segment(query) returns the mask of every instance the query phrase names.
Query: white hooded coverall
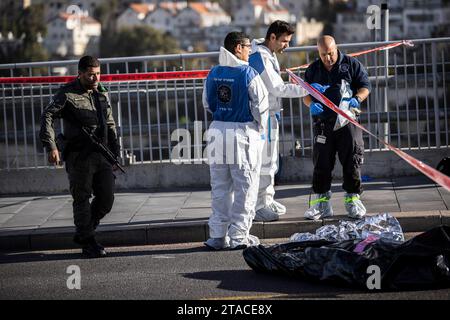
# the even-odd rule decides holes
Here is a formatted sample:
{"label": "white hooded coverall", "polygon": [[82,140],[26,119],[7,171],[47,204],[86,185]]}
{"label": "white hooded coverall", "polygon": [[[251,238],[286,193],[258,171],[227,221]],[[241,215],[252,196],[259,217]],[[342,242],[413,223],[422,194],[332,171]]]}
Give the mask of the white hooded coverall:
{"label": "white hooded coverall", "polygon": [[212,213],[209,219],[209,230],[211,238],[221,238],[229,236],[231,248],[246,243],[255,213],[255,208],[258,191],[262,151],[265,127],[268,120],[268,93],[258,73],[245,62],[241,60],[222,47],[220,50],[219,65],[211,69],[205,82],[203,94],[203,104],[213,115],[213,120],[209,128],[207,136],[208,142],[208,160],[210,167],[212,206]]}
{"label": "white hooded coverall", "polygon": [[277,116],[279,119],[281,110],[280,98],[288,98],[303,97],[309,94],[303,88],[295,84],[285,83],[280,75],[280,67],[276,55],[270,51],[270,49],[263,45],[264,39],[256,39],[252,41],[252,53],[249,59],[249,64],[260,74],[269,94],[269,112],[270,114],[268,126],[269,129],[267,133],[268,138],[264,142],[261,173],[256,211],[269,206],[274,200],[275,189],[274,188],[274,177],[278,169],[279,139],[279,126]]}

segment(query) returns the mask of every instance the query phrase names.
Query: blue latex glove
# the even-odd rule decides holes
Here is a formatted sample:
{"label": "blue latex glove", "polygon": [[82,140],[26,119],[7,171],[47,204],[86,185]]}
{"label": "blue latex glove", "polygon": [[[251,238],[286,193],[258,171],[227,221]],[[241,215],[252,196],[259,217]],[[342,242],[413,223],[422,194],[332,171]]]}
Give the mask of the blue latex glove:
{"label": "blue latex glove", "polygon": [[358,108],[359,110],[360,106],[360,101],[359,103],[358,99],[354,98],[351,98],[349,102],[349,107],[354,108]]}
{"label": "blue latex glove", "polygon": [[323,107],[320,103],[316,102],[312,102],[310,105],[310,109],[311,115],[315,116],[320,115],[323,111]]}
{"label": "blue latex glove", "polygon": [[327,85],[323,86],[318,83],[312,83],[311,86],[315,89],[321,93],[323,93],[331,86]]}

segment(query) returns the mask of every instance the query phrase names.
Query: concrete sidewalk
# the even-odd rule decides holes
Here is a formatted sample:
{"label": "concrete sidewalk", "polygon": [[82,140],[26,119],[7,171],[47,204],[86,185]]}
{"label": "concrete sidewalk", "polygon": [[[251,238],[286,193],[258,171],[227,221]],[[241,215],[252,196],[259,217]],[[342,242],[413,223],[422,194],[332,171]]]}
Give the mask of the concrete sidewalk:
{"label": "concrete sidewalk", "polygon": [[[113,210],[102,220],[98,230],[98,241],[107,246],[121,246],[204,241],[208,235],[207,220],[210,214],[210,190],[196,190],[169,191],[139,190],[117,192]],[[70,195],[0,196],[0,251],[76,248],[72,239],[74,230],[72,214],[72,200]],[[404,232],[420,232],[441,224],[450,224],[450,193],[423,176],[377,179],[363,184],[365,189],[362,199],[367,208],[369,214],[389,212],[399,220]],[[345,219],[343,198],[344,194],[340,183],[334,183],[332,189],[333,193],[332,202],[336,217],[317,221],[304,220],[303,213],[308,208],[311,192],[310,184],[296,184],[277,186],[276,199],[287,207],[288,211],[279,221],[267,223],[254,222],[251,233],[263,239],[288,237],[297,232],[311,232],[325,224],[336,223],[341,219]]]}

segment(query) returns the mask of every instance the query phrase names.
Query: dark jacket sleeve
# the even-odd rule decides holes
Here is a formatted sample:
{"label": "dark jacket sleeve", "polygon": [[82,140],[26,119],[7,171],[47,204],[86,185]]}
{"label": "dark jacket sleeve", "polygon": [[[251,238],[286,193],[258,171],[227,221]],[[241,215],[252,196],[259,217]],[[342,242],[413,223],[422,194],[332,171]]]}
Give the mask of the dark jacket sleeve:
{"label": "dark jacket sleeve", "polygon": [[67,99],[65,93],[60,90],[53,98],[44,110],[43,114],[41,116],[41,126],[39,136],[41,141],[43,145],[48,151],[57,149],[55,139],[55,133],[53,125],[56,118],[61,118],[63,109],[66,103]]}
{"label": "dark jacket sleeve", "polygon": [[357,90],[362,88],[366,88],[370,91],[370,83],[367,71],[364,67],[361,62],[354,58],[353,63],[353,73],[352,78],[353,76],[352,83],[352,87]]}
{"label": "dark jacket sleeve", "polygon": [[311,84],[312,78],[312,65],[308,66],[305,72],[305,81],[310,84]]}
{"label": "dark jacket sleeve", "polygon": [[117,133],[116,126],[112,111],[112,108],[110,104],[109,99],[106,93],[103,94],[107,97],[108,105],[106,115],[106,120],[108,139],[108,146],[113,154],[117,157],[120,155],[120,147]]}

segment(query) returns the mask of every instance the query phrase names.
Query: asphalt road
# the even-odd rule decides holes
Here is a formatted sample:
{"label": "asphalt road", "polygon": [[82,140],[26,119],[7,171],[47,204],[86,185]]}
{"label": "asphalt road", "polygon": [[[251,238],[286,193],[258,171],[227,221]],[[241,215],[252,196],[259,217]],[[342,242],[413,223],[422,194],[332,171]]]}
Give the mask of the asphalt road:
{"label": "asphalt road", "polygon": [[[395,292],[363,291],[310,282],[279,276],[256,273],[248,267],[242,256],[242,251],[233,251],[213,252],[206,250],[202,243],[112,248],[108,248],[109,256],[101,259],[83,259],[78,250],[30,252],[0,254],[0,299],[105,299],[196,300],[201,299],[210,300],[221,299],[225,300],[270,299],[343,299],[347,300],[372,299],[376,300],[415,299],[450,299],[450,289],[421,291]],[[77,282],[74,276],[79,271],[81,281]],[[284,242],[278,239],[271,242]]]}

